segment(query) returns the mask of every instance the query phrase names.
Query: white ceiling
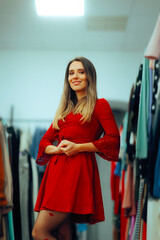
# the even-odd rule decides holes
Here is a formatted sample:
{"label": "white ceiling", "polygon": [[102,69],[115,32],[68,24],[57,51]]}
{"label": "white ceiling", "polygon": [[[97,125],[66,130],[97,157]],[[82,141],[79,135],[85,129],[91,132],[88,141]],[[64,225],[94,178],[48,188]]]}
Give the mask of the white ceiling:
{"label": "white ceiling", "polygon": [[[155,25],[160,11],[160,0],[85,0],[85,17],[43,17],[37,16],[35,6],[34,0],[0,0],[0,50],[60,50],[67,51],[71,50],[96,51],[144,51],[152,34]],[[116,25],[119,30],[115,30],[115,24],[118,24],[118,23],[124,25],[120,28]],[[115,23],[116,17],[120,17],[120,19]],[[126,18],[126,22],[122,21]]]}

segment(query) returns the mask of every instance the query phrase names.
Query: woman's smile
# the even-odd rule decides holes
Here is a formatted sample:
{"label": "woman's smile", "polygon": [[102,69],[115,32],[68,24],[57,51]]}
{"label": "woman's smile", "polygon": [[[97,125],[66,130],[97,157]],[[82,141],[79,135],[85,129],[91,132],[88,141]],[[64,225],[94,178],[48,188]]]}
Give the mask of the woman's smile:
{"label": "woman's smile", "polygon": [[78,85],[82,82],[78,80],[76,80],[71,82],[75,85]]}

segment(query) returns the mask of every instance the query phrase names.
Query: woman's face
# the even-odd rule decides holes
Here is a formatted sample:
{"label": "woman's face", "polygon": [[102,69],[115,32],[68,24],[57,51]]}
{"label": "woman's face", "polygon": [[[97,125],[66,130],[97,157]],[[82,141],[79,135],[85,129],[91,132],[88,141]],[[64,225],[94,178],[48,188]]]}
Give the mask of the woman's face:
{"label": "woman's face", "polygon": [[87,94],[87,78],[83,65],[80,61],[74,61],[70,64],[69,68],[69,72],[68,79],[71,89],[75,91],[78,99],[79,99]]}

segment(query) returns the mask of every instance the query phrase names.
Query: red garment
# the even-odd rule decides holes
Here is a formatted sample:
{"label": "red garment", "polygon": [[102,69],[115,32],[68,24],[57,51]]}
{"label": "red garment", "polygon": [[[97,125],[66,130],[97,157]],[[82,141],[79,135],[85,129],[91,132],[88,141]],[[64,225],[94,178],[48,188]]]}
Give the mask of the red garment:
{"label": "red garment", "polygon": [[122,208],[124,208],[125,216],[127,217],[131,216],[135,216],[136,214],[136,207],[135,202],[134,189],[135,191],[134,182],[134,177],[133,166],[130,165],[132,164],[128,164],[127,169],[127,177],[125,187],[124,196],[122,204]]}
{"label": "red garment", "polygon": [[[117,189],[116,188],[116,178],[119,177],[114,174],[114,173],[116,166],[116,162],[111,162],[111,169],[110,182],[111,196],[111,200],[115,200],[116,196]],[[119,186],[118,188],[118,193],[119,191]]]}
{"label": "red garment", "polygon": [[147,238],[147,224],[144,220],[143,222],[143,227],[142,236],[142,240],[146,240]]}
{"label": "red garment", "polygon": [[115,196],[114,201],[115,201],[114,208],[114,214],[116,215],[120,214],[119,213],[120,204],[121,194],[119,190],[120,186],[120,179],[121,181],[120,177],[115,175],[115,183],[114,190],[115,188],[115,193],[114,198]]}
{"label": "red garment", "polygon": [[[76,114],[70,113],[66,116],[65,121],[59,120],[58,125],[59,123],[60,130],[56,130],[51,125],[41,140],[39,147],[39,150],[36,162],[41,165],[46,164],[49,160],[49,163],[46,169],[40,188],[37,200],[35,207],[35,211],[39,211],[42,209],[46,209],[63,212],[71,212],[75,222],[80,222],[95,223],[104,220],[104,213],[98,169],[94,153],[84,152],[79,153],[71,157],[67,157],[65,154],[55,155],[45,154],[44,151],[47,145],[52,145],[55,140],[59,142],[64,139],[78,143],[92,142],[100,152],[98,154],[107,160],[114,161],[118,161],[119,147],[119,132],[112,112],[108,102],[104,99],[100,99],[96,101],[95,108],[90,122],[81,123],[81,114]],[[105,133],[104,137],[100,138],[100,137],[104,131]]]}

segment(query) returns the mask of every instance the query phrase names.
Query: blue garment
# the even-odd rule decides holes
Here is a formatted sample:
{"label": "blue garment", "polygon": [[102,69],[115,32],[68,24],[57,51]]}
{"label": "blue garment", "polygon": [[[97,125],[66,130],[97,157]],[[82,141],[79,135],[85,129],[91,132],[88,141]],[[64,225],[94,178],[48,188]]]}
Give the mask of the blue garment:
{"label": "blue garment", "polygon": [[154,179],[153,192],[153,196],[156,198],[160,198],[160,141],[159,139],[159,144],[157,157],[156,162],[155,168]]}
{"label": "blue garment", "polygon": [[44,134],[45,134],[46,130],[47,129],[36,128],[32,141],[30,148],[30,153],[33,158],[36,159],[37,157],[39,146],[40,141]]}
{"label": "blue garment", "polygon": [[121,177],[121,168],[122,166],[120,158],[119,160],[114,171],[114,175]]}
{"label": "blue garment", "polygon": [[[46,132],[46,129],[42,129],[37,127],[34,134],[30,148],[30,153],[32,157],[36,160],[38,152],[39,146],[40,141],[43,136]],[[43,166],[37,165],[38,171],[40,173],[44,173],[46,166]]]}
{"label": "blue garment", "polygon": [[78,232],[80,232],[80,233],[84,231],[87,231],[87,224],[83,223],[81,224],[77,224]]}

